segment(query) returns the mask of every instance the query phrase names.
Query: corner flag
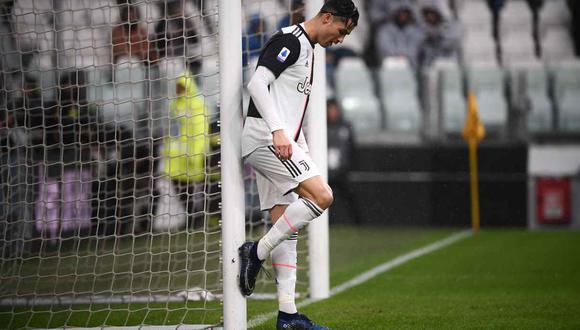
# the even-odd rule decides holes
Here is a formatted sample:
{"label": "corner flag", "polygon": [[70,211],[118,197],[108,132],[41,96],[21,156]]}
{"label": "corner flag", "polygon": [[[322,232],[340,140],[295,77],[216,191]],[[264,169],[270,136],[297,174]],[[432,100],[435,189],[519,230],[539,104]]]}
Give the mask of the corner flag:
{"label": "corner flag", "polygon": [[468,141],[469,149],[470,175],[472,226],[472,230],[474,233],[478,231],[480,227],[479,195],[478,190],[477,148],[477,144],[485,137],[485,129],[479,118],[476,98],[472,91],[468,93],[468,112],[464,128],[462,134],[463,138]]}

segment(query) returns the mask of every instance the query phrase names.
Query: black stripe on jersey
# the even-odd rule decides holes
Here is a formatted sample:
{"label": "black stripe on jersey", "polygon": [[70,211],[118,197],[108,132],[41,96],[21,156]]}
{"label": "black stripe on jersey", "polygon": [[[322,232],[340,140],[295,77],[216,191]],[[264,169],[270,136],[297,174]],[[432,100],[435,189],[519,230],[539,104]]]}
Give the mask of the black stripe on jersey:
{"label": "black stripe on jersey", "polygon": [[[299,136],[301,131],[306,111],[308,106],[310,96],[309,94],[306,98],[306,99],[299,126],[294,137],[294,141],[298,141]],[[310,64],[311,68],[310,77],[310,83],[312,86],[313,80],[314,61],[315,59],[314,54],[312,54],[312,59]]]}
{"label": "black stripe on jersey", "polygon": [[314,48],[316,44],[313,42],[312,41],[310,37],[306,31],[305,31],[301,25],[297,25],[298,28],[305,34],[311,45],[313,49],[314,49]]}
{"label": "black stripe on jersey", "polygon": [[302,30],[299,26],[295,26],[297,27],[292,31],[292,35],[293,34],[297,37],[299,37],[303,34]]}
{"label": "black stripe on jersey", "polygon": [[298,37],[298,33],[301,32],[299,28],[297,27],[295,27],[294,31],[293,29],[291,33],[296,36]]}
{"label": "black stripe on jersey", "polygon": [[315,205],[307,199],[303,198],[301,198],[302,202],[317,216],[319,216],[322,214],[322,210],[321,210]]}
{"label": "black stripe on jersey", "polygon": [[287,161],[299,174],[300,175],[302,174],[301,171],[291,159],[287,160]]}
{"label": "black stripe on jersey", "polygon": [[294,178],[298,175],[294,170],[294,169],[290,167],[287,163],[279,158],[273,146],[268,146],[268,149],[274,154],[276,158],[280,160],[280,161],[286,168],[289,172],[291,174],[292,178]]}

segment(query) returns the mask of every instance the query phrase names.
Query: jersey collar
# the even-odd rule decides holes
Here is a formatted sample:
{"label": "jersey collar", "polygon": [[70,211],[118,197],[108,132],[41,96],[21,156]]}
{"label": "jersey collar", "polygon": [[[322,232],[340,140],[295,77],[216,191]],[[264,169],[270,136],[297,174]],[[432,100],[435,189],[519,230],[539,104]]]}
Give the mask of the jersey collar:
{"label": "jersey collar", "polygon": [[314,50],[315,44],[316,43],[313,43],[310,37],[307,33],[303,26],[305,24],[303,23],[299,23],[301,24],[297,24],[297,25],[302,31],[307,38],[311,45]]}

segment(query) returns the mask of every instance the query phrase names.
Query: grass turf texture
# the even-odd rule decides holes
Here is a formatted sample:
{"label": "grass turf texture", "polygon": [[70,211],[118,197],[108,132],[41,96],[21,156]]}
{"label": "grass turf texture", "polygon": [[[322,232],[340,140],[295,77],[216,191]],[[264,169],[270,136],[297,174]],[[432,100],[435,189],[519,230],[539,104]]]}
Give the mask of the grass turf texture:
{"label": "grass turf texture", "polygon": [[[580,329],[580,235],[576,232],[561,231],[531,232],[519,230],[486,231],[428,255],[423,256],[331,298],[306,307],[302,311],[313,319],[334,329],[467,328],[504,329]],[[200,307],[200,303],[148,304],[155,310],[146,311],[147,304],[116,305],[112,306],[92,305],[92,313],[87,312],[88,306],[76,306],[72,309],[36,308],[37,312],[32,314],[27,308],[0,309],[0,327],[6,327],[12,318],[12,326],[46,327],[116,325],[196,323],[215,323],[221,313],[219,303],[208,303],[207,307],[215,310],[204,313],[186,308]],[[337,227],[331,227],[331,286],[337,285],[383,262],[447,236],[451,230]],[[276,310],[277,304],[273,301],[248,301],[248,318]],[[275,320],[271,320],[257,329],[271,329],[275,327]],[[108,307],[116,309],[110,313]]]}
{"label": "grass turf texture", "polygon": [[[565,231],[531,232],[520,230],[486,231],[428,255],[423,256],[331,298],[308,306],[302,311],[313,319],[334,329],[580,329],[580,233]],[[273,319],[257,329],[272,329],[275,324]]]}

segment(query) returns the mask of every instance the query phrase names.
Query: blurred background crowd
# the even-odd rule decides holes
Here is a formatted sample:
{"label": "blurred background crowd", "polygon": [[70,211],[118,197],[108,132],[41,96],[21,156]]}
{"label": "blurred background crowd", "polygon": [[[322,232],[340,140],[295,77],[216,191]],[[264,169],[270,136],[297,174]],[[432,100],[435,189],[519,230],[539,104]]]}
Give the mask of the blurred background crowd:
{"label": "blurred background crowd", "polygon": [[[64,233],[133,234],[159,228],[204,226],[218,210],[217,165],[219,157],[218,124],[217,1],[183,0],[147,1],[112,0],[72,1],[4,0],[0,2],[0,145],[1,169],[0,218],[8,236],[24,238],[43,237],[53,241]],[[561,0],[354,0],[361,14],[357,29],[341,44],[326,50],[330,182],[348,202],[349,219],[358,223],[365,214],[357,206],[349,177],[356,148],[363,145],[425,145],[458,141],[465,119],[467,91],[474,91],[489,138],[499,141],[578,141],[580,126],[579,1]],[[305,20],[305,4],[300,0],[244,0],[242,47],[245,80],[251,75],[261,49],[272,33],[282,27]],[[256,193],[246,179],[248,204],[257,207]]]}
{"label": "blurred background crowd", "polygon": [[[444,140],[460,132],[464,121],[466,91],[473,91],[478,98],[481,116],[493,138],[528,140],[535,135],[563,135],[580,132],[580,113],[575,105],[580,73],[577,59],[579,47],[578,2],[561,0],[369,0],[355,1],[361,13],[360,24],[343,44],[328,49],[326,62],[329,94],[335,98],[345,116],[354,125],[355,133],[365,141],[369,139],[387,143],[397,140],[410,141],[425,141]],[[255,1],[255,7],[247,6],[247,36],[244,45],[247,49],[245,60],[252,61],[265,41],[264,31],[271,32],[290,21],[296,23],[304,19],[304,6],[301,0],[293,0],[290,5],[293,11],[289,17],[283,17],[276,21],[270,19],[275,7],[284,7],[284,2],[269,1],[271,6],[265,6],[263,2]],[[396,132],[400,134],[389,135],[384,132]]]}

